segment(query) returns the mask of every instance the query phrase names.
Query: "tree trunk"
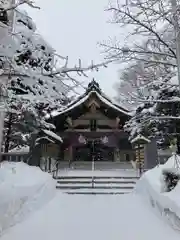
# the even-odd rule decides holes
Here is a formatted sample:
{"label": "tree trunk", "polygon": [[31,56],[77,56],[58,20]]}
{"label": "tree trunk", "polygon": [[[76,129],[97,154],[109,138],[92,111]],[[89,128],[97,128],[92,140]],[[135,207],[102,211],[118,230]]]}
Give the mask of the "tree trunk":
{"label": "tree trunk", "polygon": [[[0,149],[2,153],[2,149],[3,134],[4,125],[5,111],[2,109],[0,109]],[[2,158],[2,154],[0,156],[0,161],[4,160]]]}
{"label": "tree trunk", "polygon": [[[3,105],[1,106],[0,106],[1,110],[0,108],[0,150],[2,153],[2,147],[3,135],[4,125],[5,113],[6,115],[5,111],[6,107],[4,101],[5,101],[4,97],[7,97],[7,95],[5,96],[1,96],[0,99],[0,105]],[[9,18],[10,22],[10,26],[9,27],[11,28],[4,28],[3,34],[0,35],[3,36],[4,39],[6,35],[7,37],[11,31],[12,32],[13,32],[14,20],[14,18],[15,10],[11,10],[13,11],[10,11],[10,15]],[[1,81],[5,87],[6,88],[9,81],[9,79],[5,77],[6,78],[2,78]],[[10,3],[10,4],[14,4],[16,2],[15,0],[11,0]],[[2,161],[2,154],[0,154],[0,161]]]}
{"label": "tree trunk", "polygon": [[28,160],[28,164],[32,166],[36,166],[40,167],[40,166],[41,150],[39,146],[34,144],[36,143],[35,142],[38,135],[38,132],[37,131],[31,134],[30,152],[30,156]]}
{"label": "tree trunk", "polygon": [[7,130],[8,128],[7,133],[7,134],[5,138],[5,147],[4,152],[6,152],[6,154],[9,150],[10,142],[11,138],[12,126],[12,120],[13,114],[11,113],[10,112],[9,117],[7,125]]}
{"label": "tree trunk", "polygon": [[180,155],[180,135],[178,133],[177,138],[177,154]]}

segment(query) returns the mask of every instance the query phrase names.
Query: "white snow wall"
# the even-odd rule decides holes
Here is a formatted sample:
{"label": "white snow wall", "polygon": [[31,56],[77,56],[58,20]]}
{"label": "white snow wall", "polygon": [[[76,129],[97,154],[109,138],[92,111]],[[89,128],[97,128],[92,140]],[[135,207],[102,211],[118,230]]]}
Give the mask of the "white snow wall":
{"label": "white snow wall", "polygon": [[[22,221],[32,213],[34,212],[50,201],[54,197],[56,192],[55,183],[51,176],[46,173],[44,173],[39,170],[39,173],[45,177],[37,181],[37,184],[33,184],[29,183],[26,185],[19,186],[10,184],[8,182],[6,179],[2,182],[0,182],[0,236],[9,228]],[[31,178],[36,178],[37,173],[35,172],[34,177],[31,172]],[[27,174],[27,177],[30,177],[30,175]],[[1,173],[0,176],[1,178]],[[23,178],[22,181],[23,183]]]}
{"label": "white snow wall", "polygon": [[[138,194],[142,195],[144,199],[148,202],[150,206],[154,208],[157,214],[162,217],[175,229],[176,229],[180,230],[180,204],[178,204],[179,200],[177,201],[170,197],[170,193],[161,193],[160,188],[158,188],[152,183],[148,177],[148,172],[146,172],[137,183],[134,191]],[[179,193],[178,196],[180,196],[180,184],[178,184],[177,189]],[[160,177],[159,175],[159,179],[156,180],[160,182]],[[153,169],[149,171],[153,171],[156,169]]]}

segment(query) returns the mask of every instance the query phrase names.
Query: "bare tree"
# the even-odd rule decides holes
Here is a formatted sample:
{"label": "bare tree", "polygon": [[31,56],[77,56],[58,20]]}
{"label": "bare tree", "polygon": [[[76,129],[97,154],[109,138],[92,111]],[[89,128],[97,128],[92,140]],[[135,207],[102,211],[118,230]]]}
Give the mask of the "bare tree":
{"label": "bare tree", "polygon": [[118,25],[122,28],[127,29],[128,35],[127,33],[126,45],[122,44],[117,41],[113,41],[110,43],[102,43],[101,46],[105,48],[105,52],[107,53],[107,59],[113,59],[126,61],[133,60],[139,60],[153,64],[163,64],[169,66],[176,66],[176,54],[174,42],[173,27],[173,23],[171,15],[171,6],[168,0],[156,0],[158,1],[150,0],[132,0],[126,1],[126,4],[119,3],[122,1],[117,0],[117,4],[113,4],[108,7],[107,11],[111,12],[113,16],[112,22]]}
{"label": "bare tree", "polygon": [[[130,98],[137,102],[139,97],[140,102],[145,99],[147,93],[150,94],[148,89],[152,85],[152,81],[156,83],[162,81],[166,82],[174,76],[177,67],[175,38],[174,33],[174,26],[171,8],[171,5],[168,0],[128,0],[123,3],[119,0],[109,5],[107,11],[112,13],[112,23],[117,25],[123,28],[123,32],[127,32],[125,42],[119,41],[117,39],[113,39],[100,44],[106,54],[105,59],[116,61],[119,63],[126,63],[126,67],[121,71],[118,96],[121,100],[121,95],[123,94],[123,90],[129,91],[124,100],[125,101]],[[143,94],[145,95],[143,99]]]}
{"label": "bare tree", "polygon": [[179,0],[177,4],[177,13],[172,12],[172,7],[169,0],[127,0],[125,4],[118,0],[116,4],[112,4],[108,7],[107,11],[111,12],[113,17],[112,22],[123,28],[123,32],[127,32],[126,41],[122,42],[115,40],[108,41],[101,44],[106,55],[106,60],[115,60],[120,63],[128,63],[121,74],[119,88],[118,92],[120,100],[129,101],[135,101],[138,107],[134,116],[127,124],[126,129],[131,131],[131,137],[139,133],[148,134],[147,126],[150,131],[150,135],[160,134],[161,137],[168,134],[177,138],[178,151],[180,154],[179,119],[179,101],[180,103],[179,89],[177,83],[172,83],[173,77],[176,77],[177,67],[176,42],[174,31],[174,16],[176,16],[176,27],[179,27]]}

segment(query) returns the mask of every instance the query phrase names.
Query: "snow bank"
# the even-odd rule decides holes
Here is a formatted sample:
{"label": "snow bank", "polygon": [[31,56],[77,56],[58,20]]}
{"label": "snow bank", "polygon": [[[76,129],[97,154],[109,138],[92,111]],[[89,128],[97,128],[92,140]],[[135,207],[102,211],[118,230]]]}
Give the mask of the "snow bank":
{"label": "snow bank", "polygon": [[26,164],[22,162],[15,163],[13,162],[2,162],[0,169],[0,236],[10,227],[23,220],[31,213],[38,209],[50,200],[55,196],[55,182],[49,174],[42,172],[39,168],[35,167],[31,167]]}
{"label": "snow bank", "polygon": [[[175,163],[175,156],[171,156],[165,164],[156,167],[146,172],[137,183],[135,188],[135,192],[142,195],[157,212],[162,216],[175,228],[179,230],[180,230],[180,181],[177,185],[172,191],[168,192],[164,192],[164,185],[162,171],[164,169],[174,169]],[[178,155],[177,159],[180,163],[180,158]]]}

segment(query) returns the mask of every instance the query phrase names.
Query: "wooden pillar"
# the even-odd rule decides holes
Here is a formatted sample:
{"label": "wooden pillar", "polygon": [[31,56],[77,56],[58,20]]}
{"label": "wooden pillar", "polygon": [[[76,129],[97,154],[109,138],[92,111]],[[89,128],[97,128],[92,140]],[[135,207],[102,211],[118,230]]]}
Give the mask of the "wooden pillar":
{"label": "wooden pillar", "polygon": [[73,159],[73,150],[72,145],[70,145],[68,151],[69,149],[69,161],[72,161]]}
{"label": "wooden pillar", "polygon": [[73,160],[73,148],[71,144],[68,149],[68,155],[69,167],[70,167]]}
{"label": "wooden pillar", "polygon": [[64,156],[63,160],[68,161],[69,161],[69,148],[65,148],[67,149],[64,149]]}
{"label": "wooden pillar", "polygon": [[114,148],[113,155],[113,161],[117,161],[117,152],[116,148]]}
{"label": "wooden pillar", "polygon": [[120,157],[120,161],[122,162],[125,162],[125,155],[124,151],[120,151],[120,155],[119,153]]}
{"label": "wooden pillar", "polygon": [[120,153],[119,148],[115,148],[114,151],[114,161],[120,161]]}

